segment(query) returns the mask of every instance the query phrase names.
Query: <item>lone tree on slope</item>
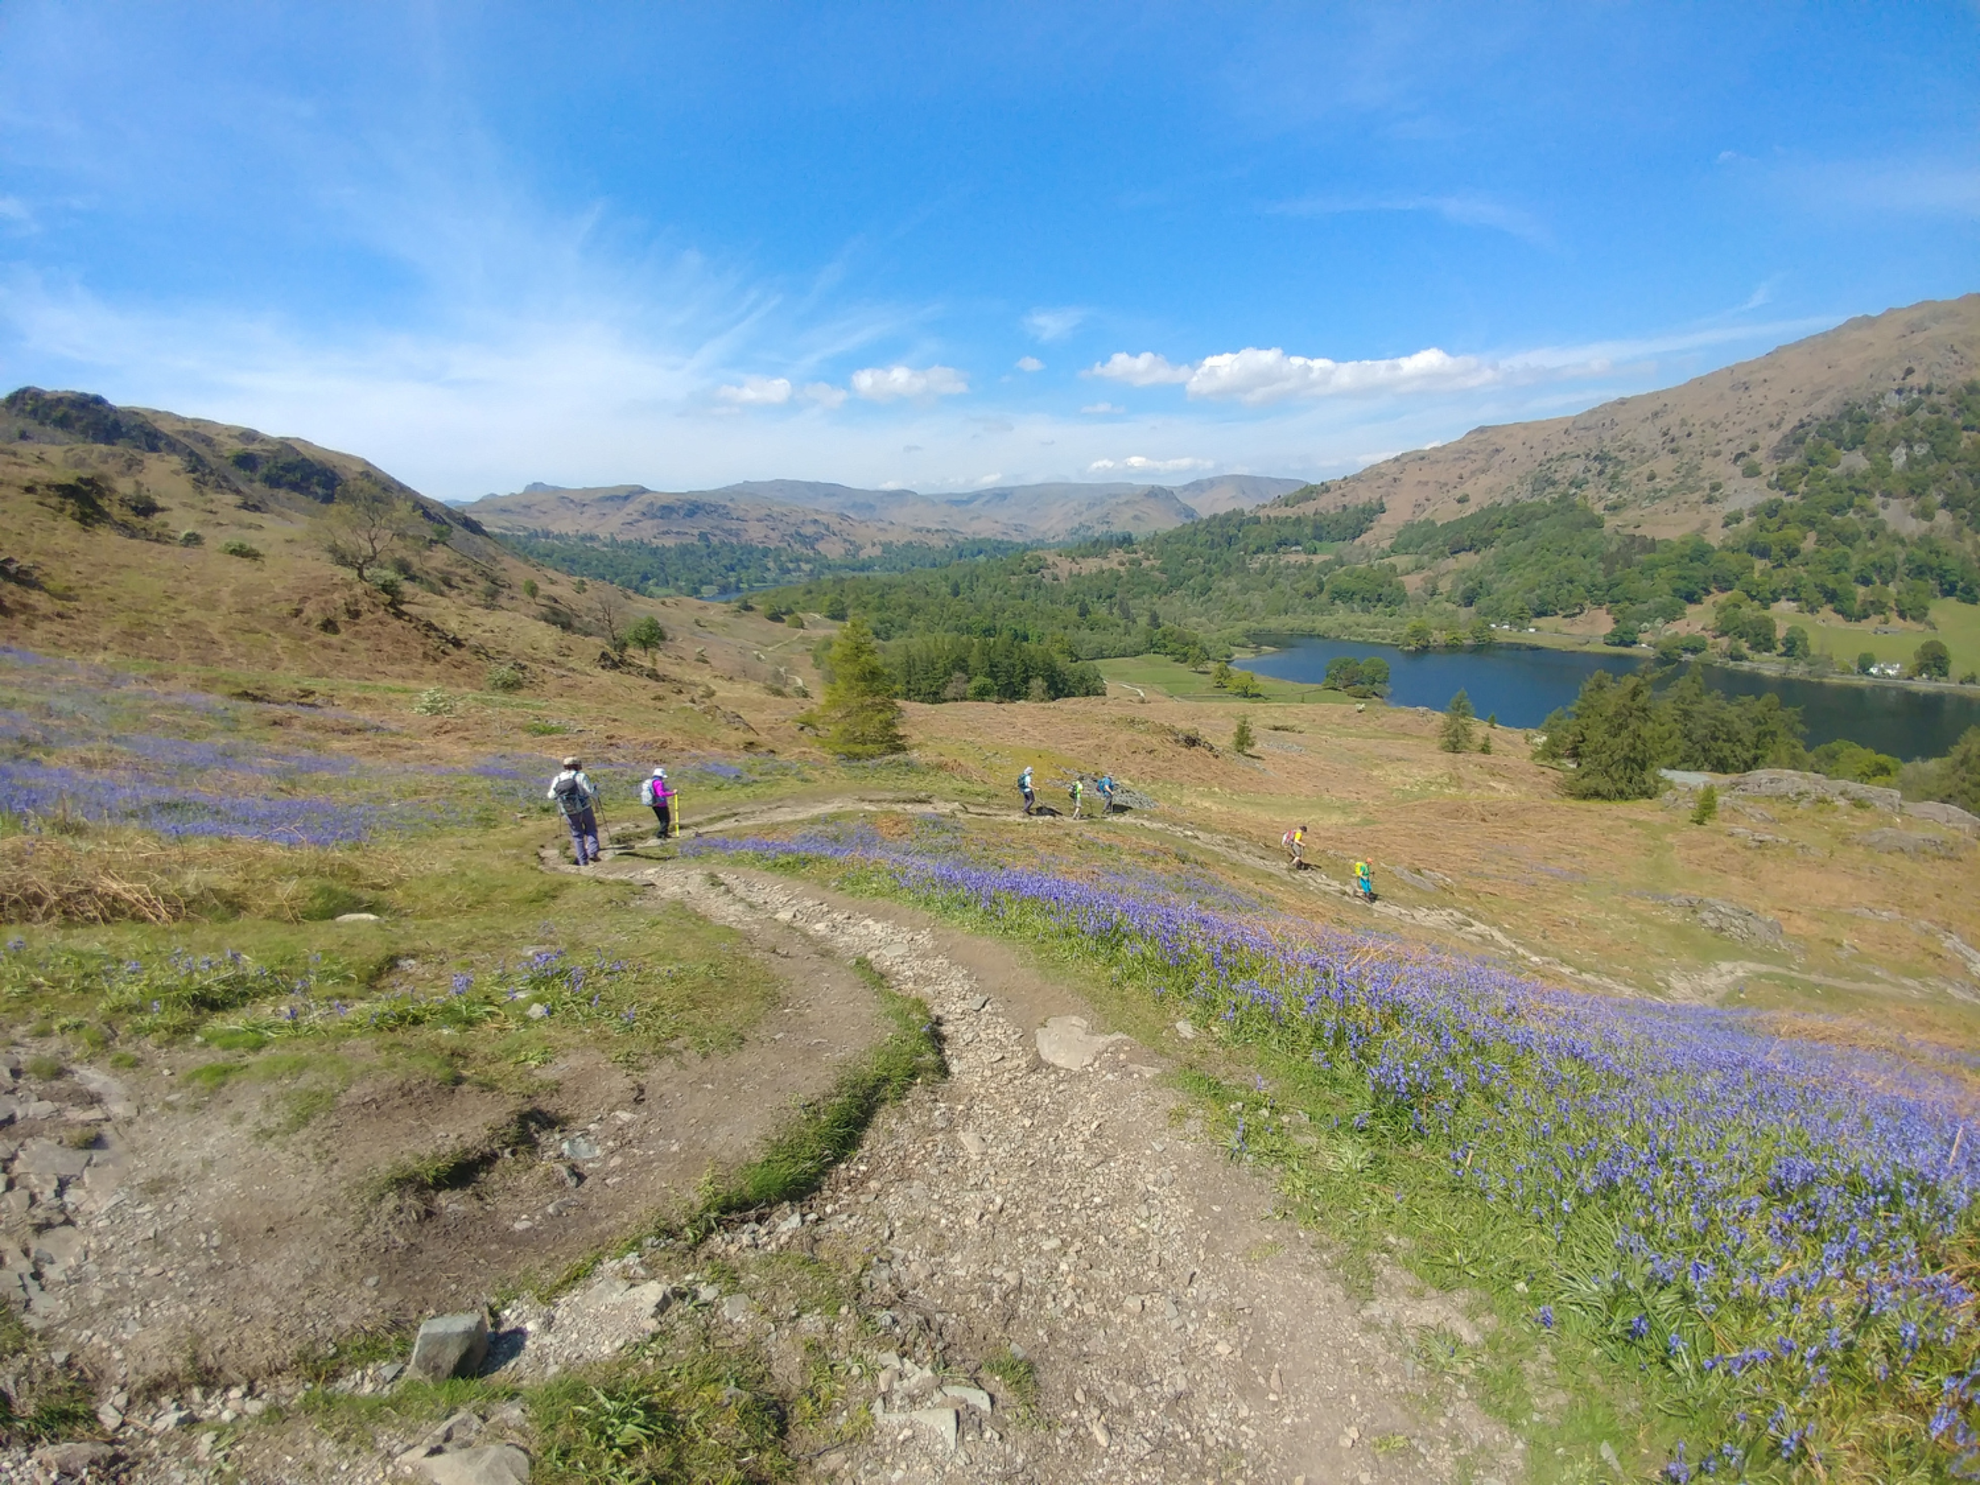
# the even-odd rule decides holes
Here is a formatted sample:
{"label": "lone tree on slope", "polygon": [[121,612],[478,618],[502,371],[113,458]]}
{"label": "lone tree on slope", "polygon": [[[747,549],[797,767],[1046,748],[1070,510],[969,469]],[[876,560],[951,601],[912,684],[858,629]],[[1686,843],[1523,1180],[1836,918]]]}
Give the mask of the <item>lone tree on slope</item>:
{"label": "lone tree on slope", "polygon": [[856,759],[873,758],[906,751],[908,743],[901,731],[901,709],[893,697],[892,678],[880,656],[872,634],[862,618],[851,618],[831,646],[827,661],[831,675],[820,707],[808,717],[824,732],[827,748],[844,757]]}

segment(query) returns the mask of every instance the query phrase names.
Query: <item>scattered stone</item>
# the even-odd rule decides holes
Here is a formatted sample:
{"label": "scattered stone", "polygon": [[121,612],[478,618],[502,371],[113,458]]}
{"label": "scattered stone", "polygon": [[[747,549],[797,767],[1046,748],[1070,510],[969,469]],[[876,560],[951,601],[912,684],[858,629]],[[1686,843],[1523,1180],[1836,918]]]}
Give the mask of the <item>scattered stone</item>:
{"label": "scattered stone", "polygon": [[591,1161],[599,1159],[602,1152],[596,1142],[586,1135],[572,1135],[561,1142],[561,1152],[567,1161]]}
{"label": "scattered stone", "polygon": [[904,1415],[907,1421],[927,1430],[951,1452],[956,1448],[959,1432],[958,1415],[954,1409],[945,1407],[911,1411]]}
{"label": "scattered stone", "polygon": [[1198,1033],[1189,1020],[1183,1019],[1175,1023],[1174,1028],[1179,1037],[1185,1040],[1193,1040]]}
{"label": "scattered stone", "polygon": [[531,1469],[530,1458],[521,1448],[508,1442],[431,1455],[417,1462],[433,1485],[528,1485]]}
{"label": "scattered stone", "polygon": [[1727,792],[1751,796],[1788,799],[1797,802],[1810,802],[1822,799],[1862,803],[1892,813],[1899,812],[1903,803],[1899,790],[1828,778],[1821,775],[1791,770],[1758,770],[1737,776],[1728,783]]}
{"label": "scattered stone", "polygon": [[412,1374],[425,1380],[440,1381],[456,1375],[473,1375],[487,1356],[489,1345],[489,1330],[486,1316],[481,1311],[432,1317],[421,1324],[408,1365]]}
{"label": "scattered stone", "polygon": [[741,1323],[747,1321],[754,1314],[756,1307],[754,1303],[746,1294],[731,1294],[724,1298],[721,1308],[724,1319],[732,1323]]}
{"label": "scattered stone", "polygon": [[1096,1419],[1089,1423],[1089,1430],[1097,1445],[1104,1450],[1110,1447],[1111,1441],[1110,1432],[1104,1422]]}
{"label": "scattered stone", "polygon": [[[89,1161],[89,1153],[48,1139],[29,1139],[21,1148],[13,1168],[16,1174],[61,1178],[72,1178],[81,1176]],[[52,1114],[55,1107],[51,1103],[49,1109]]]}
{"label": "scattered stone", "polygon": [[47,1445],[36,1450],[33,1456],[35,1463],[53,1471],[58,1478],[83,1478],[87,1472],[100,1466],[108,1466],[116,1457],[117,1450],[109,1444],[91,1441],[74,1441]]}
{"label": "scattered stone", "polygon": [[992,1413],[992,1401],[988,1393],[980,1388],[958,1385],[946,1385],[941,1389],[944,1395],[962,1402],[985,1414]]}
{"label": "scattered stone", "polygon": [[1655,899],[1689,910],[1701,925],[1714,932],[1738,942],[1780,948],[1785,944],[1782,926],[1777,919],[1765,916],[1737,904],[1718,899],[1682,894],[1673,895],[1655,894]]}
{"label": "scattered stone", "polygon": [[1039,1055],[1046,1063],[1068,1070],[1082,1070],[1090,1066],[1110,1043],[1127,1039],[1121,1034],[1096,1034],[1091,1032],[1085,1018],[1076,1016],[1054,1016],[1036,1031],[1036,1043]]}
{"label": "scattered stone", "polygon": [[974,1158],[983,1156],[988,1151],[988,1145],[981,1135],[969,1131],[959,1132],[958,1140],[967,1154]]}
{"label": "scattered stone", "polygon": [[372,922],[381,921],[378,914],[367,912],[352,912],[336,916],[334,921],[343,923],[356,922]]}
{"label": "scattered stone", "polygon": [[1904,854],[1914,856],[1954,857],[1962,854],[1964,843],[1944,836],[1892,828],[1884,828],[1867,832],[1857,837],[1859,843],[1879,852]]}

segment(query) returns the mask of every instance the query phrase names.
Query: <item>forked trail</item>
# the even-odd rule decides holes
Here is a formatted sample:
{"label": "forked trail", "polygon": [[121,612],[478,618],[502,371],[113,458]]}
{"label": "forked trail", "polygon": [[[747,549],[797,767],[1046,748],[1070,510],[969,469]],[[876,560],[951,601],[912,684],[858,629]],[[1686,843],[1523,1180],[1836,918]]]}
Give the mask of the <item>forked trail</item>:
{"label": "forked trail", "polygon": [[[1308,1234],[1276,1215],[1270,1184],[1207,1143],[1162,1078],[1163,1053],[1088,1025],[1089,1011],[1001,944],[954,930],[911,908],[849,899],[829,890],[707,860],[644,867],[624,856],[606,866],[732,927],[776,920],[843,961],[863,957],[938,1017],[951,1075],[888,1110],[791,1231],[717,1238],[742,1245],[829,1248],[870,1261],[868,1298],[888,1339],[859,1384],[878,1421],[866,1440],[815,1461],[821,1472],[859,1480],[1411,1481],[1518,1477],[1521,1445],[1453,1385],[1415,1366],[1415,1337],[1427,1328],[1478,1338],[1463,1296],[1425,1293],[1398,1271],[1385,1273],[1372,1300],[1351,1298]],[[1009,1347],[1035,1365],[1038,1395],[1027,1414],[1006,1387],[987,1413],[980,1392],[941,1385],[984,1376],[980,1363]]]}

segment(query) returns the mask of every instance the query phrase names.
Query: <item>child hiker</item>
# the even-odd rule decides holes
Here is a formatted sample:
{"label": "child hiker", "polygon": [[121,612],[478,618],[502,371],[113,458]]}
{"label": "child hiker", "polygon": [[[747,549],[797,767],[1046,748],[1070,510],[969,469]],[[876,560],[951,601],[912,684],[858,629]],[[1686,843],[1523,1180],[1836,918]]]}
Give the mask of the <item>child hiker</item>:
{"label": "child hiker", "polygon": [[1358,860],[1353,863],[1354,887],[1357,896],[1371,903],[1375,900],[1372,884],[1372,873],[1369,864],[1363,860]]}
{"label": "child hiker", "polygon": [[574,756],[564,758],[562,771],[554,778],[546,797],[556,803],[571,833],[577,864],[582,867],[600,860],[599,832],[595,811],[597,790],[583,770],[581,759]]}
{"label": "child hiker", "polygon": [[665,840],[669,835],[673,803],[677,792],[670,787],[664,767],[656,767],[649,778],[641,784],[641,801],[654,810],[658,828],[656,839]]}
{"label": "child hiker", "polygon": [[1084,786],[1084,775],[1076,775],[1069,788],[1068,793],[1073,805],[1071,819],[1078,820],[1082,818]]}

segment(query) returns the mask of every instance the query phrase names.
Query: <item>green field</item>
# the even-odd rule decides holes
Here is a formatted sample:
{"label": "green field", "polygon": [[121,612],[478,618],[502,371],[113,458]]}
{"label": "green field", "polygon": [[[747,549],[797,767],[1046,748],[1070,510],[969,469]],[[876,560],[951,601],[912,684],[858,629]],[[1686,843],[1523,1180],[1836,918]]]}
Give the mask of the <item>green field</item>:
{"label": "green field", "polygon": [[1952,656],[1952,674],[1955,678],[1980,669],[1980,605],[1968,605],[1953,599],[1939,599],[1931,606],[1931,621],[1935,632],[1914,630],[1885,634],[1872,633],[1872,625],[1854,625],[1837,621],[1821,622],[1797,617],[1791,621],[1805,625],[1817,651],[1831,654],[1839,666],[1853,667],[1857,654],[1869,651],[1880,661],[1899,661],[1908,665],[1920,643],[1935,636],[1945,643]]}
{"label": "green field", "polygon": [[[1166,657],[1148,655],[1130,658],[1108,659],[1094,662],[1111,687],[1135,687],[1151,695],[1186,701],[1237,702],[1242,698],[1213,686],[1210,669],[1194,670]],[[1324,690],[1316,685],[1295,683],[1256,675],[1260,689],[1259,702],[1338,704],[1355,700],[1341,692]]]}

